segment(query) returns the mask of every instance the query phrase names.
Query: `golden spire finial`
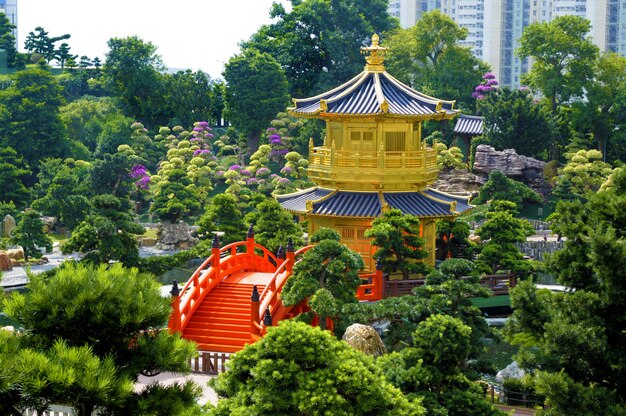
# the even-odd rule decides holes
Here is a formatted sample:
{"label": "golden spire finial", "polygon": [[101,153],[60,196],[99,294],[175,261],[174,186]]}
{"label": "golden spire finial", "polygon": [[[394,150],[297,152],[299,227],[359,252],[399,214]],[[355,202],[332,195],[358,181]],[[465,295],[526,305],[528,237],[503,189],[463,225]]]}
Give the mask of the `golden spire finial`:
{"label": "golden spire finial", "polygon": [[366,59],[367,64],[365,67],[365,71],[372,71],[383,72],[385,69],[383,64],[384,64],[385,55],[389,48],[385,47],[379,46],[379,36],[373,33],[371,46],[367,47],[361,47],[361,53],[367,55],[365,59]]}

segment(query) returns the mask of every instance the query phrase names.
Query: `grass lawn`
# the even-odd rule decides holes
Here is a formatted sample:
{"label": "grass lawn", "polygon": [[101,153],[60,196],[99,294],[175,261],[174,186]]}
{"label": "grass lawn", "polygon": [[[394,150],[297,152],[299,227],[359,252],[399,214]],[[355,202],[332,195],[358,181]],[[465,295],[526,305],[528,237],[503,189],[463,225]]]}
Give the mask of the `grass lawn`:
{"label": "grass lawn", "polygon": [[66,235],[67,234],[61,234],[51,233],[47,235],[52,239],[53,242],[57,242],[62,245],[68,238]]}

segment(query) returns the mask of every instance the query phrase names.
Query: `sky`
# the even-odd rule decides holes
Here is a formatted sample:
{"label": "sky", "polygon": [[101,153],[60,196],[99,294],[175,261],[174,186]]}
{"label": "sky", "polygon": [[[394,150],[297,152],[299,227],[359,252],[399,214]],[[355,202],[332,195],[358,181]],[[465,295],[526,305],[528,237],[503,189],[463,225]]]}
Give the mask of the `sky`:
{"label": "sky", "polygon": [[[52,37],[68,33],[72,37],[66,41],[71,48],[71,53],[80,56],[85,55],[91,58],[98,56],[104,62],[108,39],[114,37],[137,36],[156,45],[165,65],[170,68],[200,70],[207,72],[213,78],[220,78],[226,62],[239,51],[238,43],[249,38],[262,24],[270,23],[269,10],[274,0],[125,0],[18,0],[18,49],[22,52],[26,36],[38,26],[42,26]],[[279,3],[287,4],[287,0],[280,0]]]}

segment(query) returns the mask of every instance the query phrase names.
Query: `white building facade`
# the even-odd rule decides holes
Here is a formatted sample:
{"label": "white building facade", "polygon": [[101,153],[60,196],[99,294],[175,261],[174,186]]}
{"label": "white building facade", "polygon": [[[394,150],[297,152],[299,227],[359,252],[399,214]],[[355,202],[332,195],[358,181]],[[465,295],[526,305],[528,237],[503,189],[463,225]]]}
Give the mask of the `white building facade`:
{"label": "white building facade", "polygon": [[519,87],[521,82],[521,75],[529,70],[529,63],[527,59],[521,59],[514,55],[524,28],[533,22],[548,22],[558,16],[573,15],[584,17],[590,20],[592,25],[591,37],[602,51],[618,52],[626,57],[626,0],[390,0],[390,13],[399,18],[402,26],[406,28],[413,26],[424,12],[439,9],[450,17],[460,26],[468,29],[468,37],[462,44],[471,48],[472,52],[475,56],[491,65],[498,80],[502,86]]}

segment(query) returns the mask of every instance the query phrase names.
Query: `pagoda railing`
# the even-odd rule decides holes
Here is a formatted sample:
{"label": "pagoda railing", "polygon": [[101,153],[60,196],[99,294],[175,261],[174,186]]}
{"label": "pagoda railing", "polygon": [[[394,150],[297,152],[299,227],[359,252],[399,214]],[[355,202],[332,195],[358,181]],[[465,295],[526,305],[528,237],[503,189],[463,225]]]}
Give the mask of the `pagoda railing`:
{"label": "pagoda railing", "polygon": [[[309,175],[311,179],[352,182],[357,181],[361,178],[367,178],[387,182],[387,178],[394,181],[399,172],[408,177],[412,178],[418,182],[428,182],[435,179],[438,172],[436,160],[437,156],[436,150],[429,148],[423,150],[403,151],[368,152],[349,150],[341,150],[325,147],[314,147],[310,149],[309,166]],[[355,176],[356,171],[359,175]]]}

